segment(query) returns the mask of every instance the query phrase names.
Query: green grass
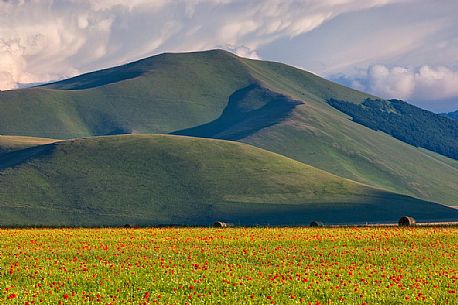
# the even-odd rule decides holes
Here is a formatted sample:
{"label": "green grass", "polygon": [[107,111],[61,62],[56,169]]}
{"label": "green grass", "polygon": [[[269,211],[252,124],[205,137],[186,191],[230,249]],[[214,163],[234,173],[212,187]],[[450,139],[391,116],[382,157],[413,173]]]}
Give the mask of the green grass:
{"label": "green grass", "polygon": [[397,221],[401,215],[411,215],[419,219],[445,219],[458,217],[458,212],[440,205],[374,189],[333,175],[293,160],[249,145],[218,140],[164,135],[124,135],[64,141],[13,152],[0,158],[0,202],[2,213],[0,225],[122,225],[128,222],[141,225],[176,224],[194,224],[205,225],[220,220],[249,225],[262,224],[284,225],[289,224],[308,224],[315,218],[331,223],[358,223],[384,221]]}
{"label": "green grass", "polygon": [[[236,140],[267,149],[343,177],[388,190],[446,204],[456,204],[458,200],[458,162],[413,147],[382,133],[371,130],[353,122],[344,114],[329,106],[326,101],[331,98],[358,103],[371,96],[336,84],[304,71],[278,63],[243,59],[227,52],[216,50],[212,51],[180,54],[162,54],[127,65],[85,75],[42,87],[0,93],[0,134],[47,137],[60,139],[123,133],[169,133],[192,129],[191,135]],[[258,88],[234,103],[230,103],[232,98],[253,84],[257,84]],[[298,100],[298,104],[291,104],[291,100]]]}

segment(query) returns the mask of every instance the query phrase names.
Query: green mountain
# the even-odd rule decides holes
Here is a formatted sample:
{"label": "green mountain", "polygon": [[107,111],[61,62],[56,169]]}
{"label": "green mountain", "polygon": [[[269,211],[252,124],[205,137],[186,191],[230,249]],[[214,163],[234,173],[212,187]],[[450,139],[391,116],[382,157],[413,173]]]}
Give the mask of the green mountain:
{"label": "green mountain", "polygon": [[131,223],[140,225],[179,224],[209,225],[216,220],[223,220],[245,225],[266,224],[308,224],[316,218],[329,223],[357,223],[384,221],[397,221],[401,215],[411,215],[421,220],[458,218],[458,211],[436,204],[376,189],[344,179],[288,158],[245,144],[218,140],[164,135],[122,135],[63,141],[12,152],[0,157],[0,202],[2,214],[0,225],[120,225]]}
{"label": "green mountain", "polygon": [[0,134],[36,136],[62,139],[126,133],[170,133],[235,140],[272,151],[340,176],[387,190],[421,198],[425,200],[451,204],[458,202],[458,162],[427,150],[407,144],[385,133],[373,130],[355,122],[348,116],[328,104],[331,99],[360,103],[372,96],[341,86],[299,69],[278,63],[244,59],[222,50],[214,50],[205,52],[158,55],[126,65],[87,74],[52,84],[39,87],[0,93]]}

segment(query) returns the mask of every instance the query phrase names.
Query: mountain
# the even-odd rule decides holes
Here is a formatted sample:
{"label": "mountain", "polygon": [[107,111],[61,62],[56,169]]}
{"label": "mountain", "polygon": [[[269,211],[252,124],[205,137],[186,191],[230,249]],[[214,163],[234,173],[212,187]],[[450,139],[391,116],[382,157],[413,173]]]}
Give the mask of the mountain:
{"label": "mountain", "polygon": [[59,139],[129,133],[169,133],[239,141],[272,151],[339,176],[383,189],[445,204],[456,204],[458,200],[458,162],[454,160],[428,150],[410,145],[385,133],[368,128],[354,121],[347,115],[331,106],[328,102],[333,99],[358,104],[376,97],[341,86],[304,71],[279,63],[245,59],[221,50],[202,52],[158,55],[122,66],[90,73],[59,82],[38,87],[0,93],[0,134],[47,137]]}
{"label": "mountain", "polygon": [[403,215],[411,215],[420,220],[458,218],[458,211],[433,203],[372,188],[328,173],[285,157],[246,144],[217,140],[165,135],[123,135],[61,141],[12,152],[0,157],[0,202],[2,214],[0,225],[121,225],[128,223],[143,225],[177,224],[208,225],[218,219],[246,225],[265,224],[308,224],[316,218],[329,223],[362,223],[376,221],[396,221]]}

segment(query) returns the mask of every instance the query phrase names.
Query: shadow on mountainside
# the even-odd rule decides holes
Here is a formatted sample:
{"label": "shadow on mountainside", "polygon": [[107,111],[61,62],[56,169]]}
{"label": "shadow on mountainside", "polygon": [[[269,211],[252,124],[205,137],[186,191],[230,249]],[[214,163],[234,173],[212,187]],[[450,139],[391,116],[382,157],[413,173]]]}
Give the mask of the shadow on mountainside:
{"label": "shadow on mountainside", "polygon": [[257,83],[253,83],[248,86],[234,92],[230,97],[227,105],[220,117],[215,120],[205,124],[198,126],[173,132],[172,134],[198,137],[205,138],[215,138],[229,140],[239,140],[248,136],[262,129],[276,124],[290,115],[293,109],[302,102],[288,98],[288,97],[271,91],[263,87]]}

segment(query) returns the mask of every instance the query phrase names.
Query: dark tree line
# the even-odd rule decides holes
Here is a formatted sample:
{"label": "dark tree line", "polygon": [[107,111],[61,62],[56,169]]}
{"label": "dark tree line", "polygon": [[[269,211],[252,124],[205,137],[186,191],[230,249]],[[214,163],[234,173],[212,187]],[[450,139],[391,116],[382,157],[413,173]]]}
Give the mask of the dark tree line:
{"label": "dark tree line", "polygon": [[451,158],[458,160],[458,122],[447,117],[419,108],[400,100],[382,100],[366,99],[362,104],[357,104],[340,100],[332,99],[328,101],[330,105],[352,117],[354,122],[358,123],[375,130],[384,132],[400,140],[415,146],[425,148]]}

